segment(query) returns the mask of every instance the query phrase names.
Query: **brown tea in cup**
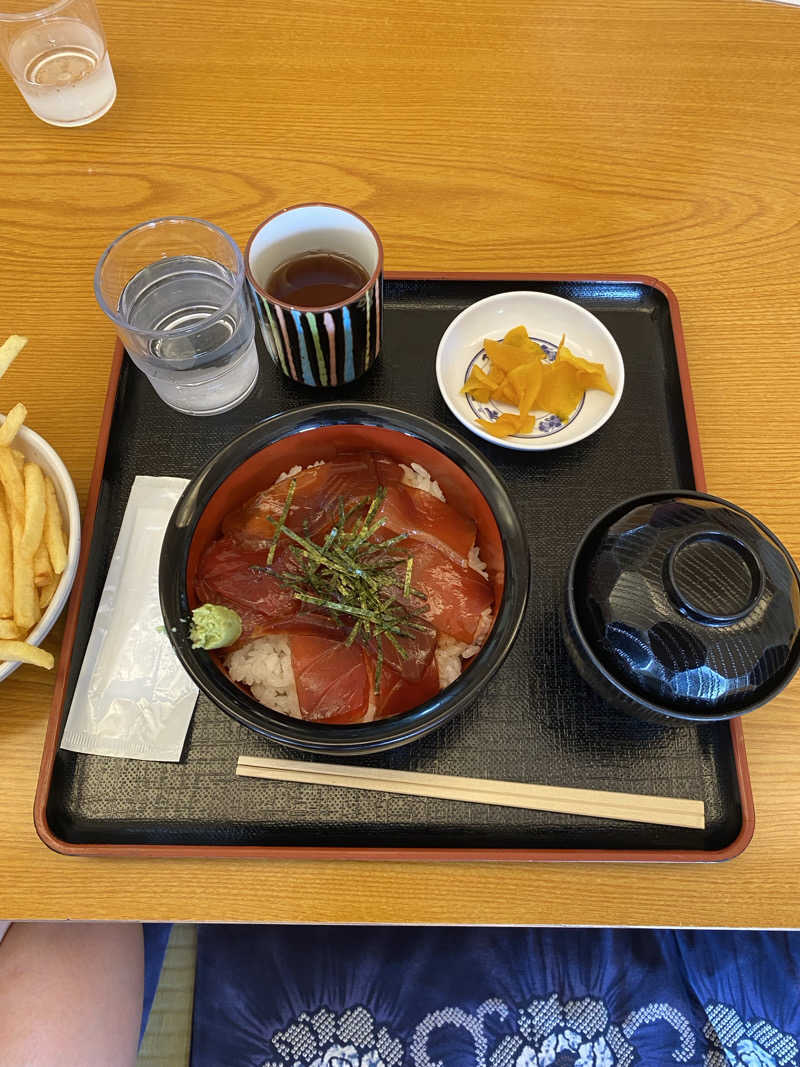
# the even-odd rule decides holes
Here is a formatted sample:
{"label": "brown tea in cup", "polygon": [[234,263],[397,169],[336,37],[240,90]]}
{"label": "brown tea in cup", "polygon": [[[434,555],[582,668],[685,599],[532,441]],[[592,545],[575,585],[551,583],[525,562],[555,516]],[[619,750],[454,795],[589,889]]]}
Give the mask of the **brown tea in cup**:
{"label": "brown tea in cup", "polygon": [[370,224],[354,212],[330,203],[303,204],[277,212],[254,230],[245,253],[247,276],[253,293],[260,331],[272,359],[287,377],[309,386],[334,387],[355,381],[373,365],[381,349],[383,324],[383,251],[379,236]]}
{"label": "brown tea in cup", "polygon": [[346,255],[326,250],[314,250],[290,257],[273,270],[265,286],[269,295],[291,306],[304,309],[325,308],[346,302],[367,286],[369,279],[367,271],[354,259]]}

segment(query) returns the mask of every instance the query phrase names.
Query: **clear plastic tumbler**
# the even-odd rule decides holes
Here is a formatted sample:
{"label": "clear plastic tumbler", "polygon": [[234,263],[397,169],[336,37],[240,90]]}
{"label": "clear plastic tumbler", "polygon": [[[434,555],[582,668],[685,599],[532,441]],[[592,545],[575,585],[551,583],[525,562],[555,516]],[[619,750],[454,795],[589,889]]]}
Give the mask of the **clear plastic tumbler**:
{"label": "clear plastic tumbler", "polygon": [[36,0],[0,0],[0,58],[31,109],[43,121],[55,126],[81,126],[98,119],[110,109],[116,97],[116,84],[109,57],[102,24],[93,0],[61,0],[36,8]]}
{"label": "clear plastic tumbler", "polygon": [[122,234],[106,249],[95,271],[95,292],[101,308],[113,321],[131,359],[144,372],[163,401],[176,410],[193,415],[213,415],[227,411],[243,401],[255,386],[259,368],[254,336],[254,316],[246,288],[243,256],[234,242],[222,229],[202,220],[184,217],[168,217],[143,223]]}

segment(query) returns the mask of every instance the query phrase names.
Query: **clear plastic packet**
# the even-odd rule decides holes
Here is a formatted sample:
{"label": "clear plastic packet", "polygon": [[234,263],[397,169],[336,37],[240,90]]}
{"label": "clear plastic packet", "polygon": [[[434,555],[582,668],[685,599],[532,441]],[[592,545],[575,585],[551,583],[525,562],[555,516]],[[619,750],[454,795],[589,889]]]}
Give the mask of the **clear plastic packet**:
{"label": "clear plastic packet", "polygon": [[159,761],[179,762],[198,691],[177,659],[162,623],[158,589],[159,558],[165,527],[187,482],[183,479],[137,476],[131,491],[61,741],[62,748],[83,753]]}

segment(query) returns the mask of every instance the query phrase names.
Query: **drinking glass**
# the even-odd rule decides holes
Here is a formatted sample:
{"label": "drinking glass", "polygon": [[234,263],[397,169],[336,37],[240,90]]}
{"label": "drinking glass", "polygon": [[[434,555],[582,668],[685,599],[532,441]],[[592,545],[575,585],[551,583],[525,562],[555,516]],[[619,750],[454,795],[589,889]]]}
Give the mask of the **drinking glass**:
{"label": "drinking glass", "polygon": [[58,126],[79,126],[95,121],[108,111],[116,99],[116,85],[109,58],[102,24],[93,0],[59,0],[34,11],[35,0],[0,0],[0,58],[34,114],[47,123]]}
{"label": "drinking glass", "polygon": [[190,217],[168,217],[145,222],[123,233],[104,252],[95,271],[95,293],[101,308],[114,323],[130,357],[145,374],[161,399],[173,409],[192,415],[215,415],[233,408],[248,396],[257,381],[259,366],[255,344],[253,312],[246,289],[243,258],[236,244],[223,230],[208,222]]}

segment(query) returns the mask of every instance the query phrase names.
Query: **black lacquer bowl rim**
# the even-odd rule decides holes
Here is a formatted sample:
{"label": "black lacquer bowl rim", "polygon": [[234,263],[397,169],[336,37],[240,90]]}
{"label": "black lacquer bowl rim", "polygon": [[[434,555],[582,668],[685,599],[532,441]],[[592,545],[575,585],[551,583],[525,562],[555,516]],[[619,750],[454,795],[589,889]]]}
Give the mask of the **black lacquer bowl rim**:
{"label": "black lacquer bowl rim", "polygon": [[615,505],[597,518],[584,533],[573,554],[567,574],[565,593],[568,618],[581,654],[620,697],[666,718],[698,723],[730,720],[750,712],[772,700],[791,680],[800,667],[800,641],[796,641],[784,668],[771,689],[751,703],[717,714],[710,710],[695,713],[655,702],[625,685],[596,654],[581,624],[581,614],[576,588],[579,569],[584,565],[583,557],[593,544],[612,524],[634,509],[650,503],[679,498],[701,500],[718,504],[746,518],[755,525],[773,546],[781,550],[800,588],[800,570],[785,546],[767,526],[751,513],[724,498],[696,490],[672,489],[637,495]]}
{"label": "black lacquer bowl rim", "polygon": [[[408,743],[441,726],[470,703],[500,667],[518,635],[527,604],[530,564],[527,541],[519,516],[503,484],[491,465],[476,449],[437,423],[397,408],[371,403],[350,402],[316,404],[282,412],[261,421],[225,445],[193,478],[178,501],[166,529],[160,558],[159,583],[161,607],[166,629],[180,662],[194,681],[214,703],[238,722],[276,742],[311,753],[335,755],[367,755]],[[196,524],[214,493],[233,471],[253,454],[290,435],[329,426],[355,424],[374,426],[413,436],[436,449],[466,472],[484,496],[497,522],[506,564],[504,590],[494,626],[482,650],[458,679],[428,702],[400,715],[367,723],[334,725],[296,720],[266,708],[230,681],[207,653],[191,648],[186,624],[190,611],[185,582],[189,551]]]}

